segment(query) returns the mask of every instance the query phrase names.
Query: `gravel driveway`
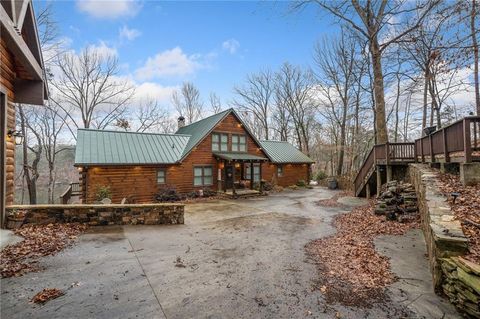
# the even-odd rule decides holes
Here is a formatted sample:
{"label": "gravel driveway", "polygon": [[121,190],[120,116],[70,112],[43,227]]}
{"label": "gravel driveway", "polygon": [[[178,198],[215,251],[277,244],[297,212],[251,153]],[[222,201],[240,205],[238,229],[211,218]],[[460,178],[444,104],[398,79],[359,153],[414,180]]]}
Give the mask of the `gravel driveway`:
{"label": "gravel driveway", "polygon": [[[389,299],[369,309],[347,308],[340,305],[329,305],[325,303],[321,293],[313,288],[317,274],[315,267],[307,258],[303,246],[311,240],[332,234],[335,230],[331,225],[333,216],[349,211],[346,207],[318,207],[314,201],[331,197],[337,193],[323,188],[309,190],[286,191],[265,197],[237,200],[214,201],[186,205],[185,225],[157,226],[97,227],[81,237],[77,245],[55,256],[42,259],[44,271],[1,280],[1,318],[304,318],[395,318],[406,312],[413,318],[458,318],[455,309],[433,294],[425,256],[425,247],[421,234],[417,231],[404,236],[379,238],[377,242],[378,249],[392,258],[393,270],[402,278],[388,289]],[[39,291],[46,287],[66,290],[66,295],[40,306],[29,303],[29,299]],[[345,199],[343,204],[358,205],[363,201]],[[403,262],[409,258],[415,262]]]}

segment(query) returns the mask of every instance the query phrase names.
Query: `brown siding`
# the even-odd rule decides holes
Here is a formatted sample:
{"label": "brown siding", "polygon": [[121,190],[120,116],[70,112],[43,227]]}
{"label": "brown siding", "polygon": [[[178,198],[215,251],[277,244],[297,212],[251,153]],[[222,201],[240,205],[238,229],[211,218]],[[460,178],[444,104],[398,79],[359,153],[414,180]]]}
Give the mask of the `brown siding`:
{"label": "brown siding", "polygon": [[[0,42],[0,84],[7,94],[7,131],[10,129],[15,129],[15,107],[13,103],[15,95],[14,96],[13,85],[15,77],[15,65],[14,58],[10,51],[8,51],[7,46],[3,38]],[[15,153],[15,146],[14,139],[6,138],[6,166],[5,170],[6,178],[6,205],[10,205],[13,204],[14,198],[14,185],[15,163],[14,157]]]}
{"label": "brown siding", "polygon": [[[120,167],[115,167],[114,166],[99,168],[90,168],[82,173],[82,184],[86,191],[85,195],[88,203],[95,201],[95,194],[99,186],[110,186],[113,196],[112,201],[115,203],[121,202],[122,198],[132,196],[137,203],[144,203],[153,201],[155,195],[161,186],[156,185],[156,171],[159,167],[130,167],[126,166]],[[174,188],[180,193],[186,193],[205,188],[216,190],[218,189],[217,178],[218,169],[217,160],[213,157],[211,149],[211,133],[183,160],[181,164],[173,165],[168,166],[166,170],[166,185]],[[247,135],[247,152],[253,154],[264,157],[266,156],[250,135],[249,136],[238,120],[234,115],[230,114],[220,123],[214,128],[213,132],[220,132],[232,134],[243,134]],[[194,178],[193,170],[196,165],[211,165],[213,169],[213,185],[204,187],[200,186],[196,188],[193,184]],[[231,141],[231,135],[228,140]]]}
{"label": "brown siding", "polygon": [[264,165],[262,173],[262,178],[267,181],[280,186],[287,187],[285,186],[295,185],[299,180],[303,180],[308,183],[309,166],[306,164],[283,164],[283,176],[277,176],[277,164],[268,163]]}

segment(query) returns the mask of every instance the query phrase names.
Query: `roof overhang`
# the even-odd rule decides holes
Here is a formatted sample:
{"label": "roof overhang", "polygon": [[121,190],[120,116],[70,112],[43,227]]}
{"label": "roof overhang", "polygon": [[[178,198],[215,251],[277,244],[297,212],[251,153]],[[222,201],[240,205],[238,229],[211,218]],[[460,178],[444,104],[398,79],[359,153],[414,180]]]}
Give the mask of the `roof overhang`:
{"label": "roof overhang", "polygon": [[[9,50],[29,75],[32,79],[25,79],[17,78],[14,80],[15,92],[15,102],[20,103],[43,105],[47,95],[47,90],[44,78],[44,71],[41,62],[41,52],[38,53],[40,58],[36,58],[24,39],[18,31],[17,27],[3,7],[4,6],[0,6],[0,33],[6,44]],[[33,33],[29,36],[37,37],[37,32],[33,16],[32,28],[34,28]],[[33,40],[38,42],[38,38]],[[34,13],[29,10],[32,15]]]}
{"label": "roof overhang", "polygon": [[214,157],[218,158],[219,159],[230,161],[241,162],[265,162],[269,160],[267,158],[251,154],[245,153],[223,152],[213,152]]}

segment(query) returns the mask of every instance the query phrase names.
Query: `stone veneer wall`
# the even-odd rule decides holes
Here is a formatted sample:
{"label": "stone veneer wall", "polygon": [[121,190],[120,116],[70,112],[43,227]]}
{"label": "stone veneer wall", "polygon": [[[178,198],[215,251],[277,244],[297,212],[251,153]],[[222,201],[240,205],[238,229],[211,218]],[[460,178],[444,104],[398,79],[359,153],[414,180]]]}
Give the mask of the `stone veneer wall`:
{"label": "stone veneer wall", "polygon": [[6,209],[7,216],[15,212],[21,211],[25,212],[25,219],[24,223],[39,224],[77,222],[86,223],[93,226],[100,225],[111,225],[142,224],[152,225],[161,224],[184,224],[184,204],[129,204],[119,205],[109,204],[105,205],[95,204],[93,205],[18,205],[8,206]]}
{"label": "stone veneer wall", "polygon": [[480,265],[474,264],[460,257],[468,252],[468,241],[463,233],[460,222],[454,219],[454,214],[447,202],[447,198],[440,193],[437,179],[433,170],[427,164],[410,164],[408,171],[410,181],[415,187],[418,199],[418,206],[427,247],[430,266],[436,293],[445,293],[453,304],[463,313],[476,318],[480,318],[479,302],[480,298]]}

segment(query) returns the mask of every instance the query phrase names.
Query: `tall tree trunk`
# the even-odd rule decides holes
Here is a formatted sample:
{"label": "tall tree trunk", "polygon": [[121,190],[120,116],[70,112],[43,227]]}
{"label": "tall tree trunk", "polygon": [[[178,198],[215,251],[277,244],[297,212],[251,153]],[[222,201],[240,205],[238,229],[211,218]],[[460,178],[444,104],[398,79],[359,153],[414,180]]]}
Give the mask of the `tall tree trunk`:
{"label": "tall tree trunk", "polygon": [[375,116],[376,125],[377,143],[383,144],[388,142],[388,133],[387,128],[385,107],[384,90],[384,83],[380,49],[379,48],[378,40],[376,36],[374,36],[370,42],[370,51],[372,60],[372,64],[374,79],[374,89],[376,112],[376,118]]}
{"label": "tall tree trunk", "polygon": [[398,142],[398,138],[399,122],[399,114],[400,94],[400,77],[398,72],[400,72],[400,70],[398,70],[397,75],[397,90],[395,106],[395,119],[394,138],[394,142]]}
{"label": "tall tree trunk", "polygon": [[424,84],[423,101],[423,105],[422,124],[422,133],[425,128],[426,128],[427,124],[427,120],[428,100],[428,96],[429,76],[429,71],[428,62],[426,68],[425,66],[424,79]]}
{"label": "tall tree trunk", "polygon": [[480,117],[480,95],[479,72],[479,50],[477,40],[475,24],[476,16],[477,12],[476,11],[476,0],[472,0],[471,22],[470,24],[471,30],[472,44],[474,55],[474,76],[475,94],[476,112]]}

